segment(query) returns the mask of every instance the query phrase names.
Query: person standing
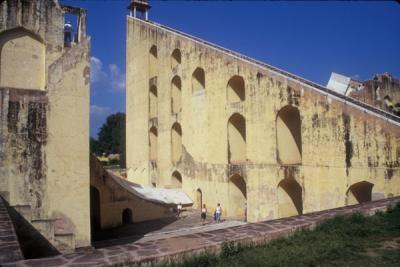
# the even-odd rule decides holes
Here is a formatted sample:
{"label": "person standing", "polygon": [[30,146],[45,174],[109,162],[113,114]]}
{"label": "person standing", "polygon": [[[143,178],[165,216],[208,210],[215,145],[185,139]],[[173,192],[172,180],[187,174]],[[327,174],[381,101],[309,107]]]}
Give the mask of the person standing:
{"label": "person standing", "polygon": [[64,43],[66,47],[71,47],[72,40],[73,28],[72,23],[68,21],[64,26]]}
{"label": "person standing", "polygon": [[180,202],[177,206],[177,218],[180,218],[180,215],[182,211],[182,205]]}
{"label": "person standing", "polygon": [[201,209],[201,214],[202,224],[204,225],[205,223],[207,211],[206,204],[203,204],[202,211]]}
{"label": "person standing", "polygon": [[217,223],[219,223],[221,221],[222,209],[220,205],[220,203],[218,203],[215,211],[215,215]]}

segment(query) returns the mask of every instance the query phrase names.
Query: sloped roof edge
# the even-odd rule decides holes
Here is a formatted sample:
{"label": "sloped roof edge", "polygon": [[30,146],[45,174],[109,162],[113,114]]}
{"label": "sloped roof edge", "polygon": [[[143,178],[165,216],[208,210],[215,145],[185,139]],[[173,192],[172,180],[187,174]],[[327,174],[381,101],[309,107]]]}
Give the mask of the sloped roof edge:
{"label": "sloped roof edge", "polygon": [[290,80],[300,83],[302,86],[307,87],[319,93],[330,97],[334,99],[361,110],[367,113],[385,120],[390,123],[395,125],[400,126],[400,118],[395,115],[350,97],[342,95],[319,84],[311,81],[263,62],[228,49],[213,43],[206,41],[202,39],[166,26],[152,21],[147,21],[129,16],[127,16],[129,19],[155,27],[159,28],[163,30],[180,36],[223,53],[240,60],[272,72],[277,75],[282,76]]}

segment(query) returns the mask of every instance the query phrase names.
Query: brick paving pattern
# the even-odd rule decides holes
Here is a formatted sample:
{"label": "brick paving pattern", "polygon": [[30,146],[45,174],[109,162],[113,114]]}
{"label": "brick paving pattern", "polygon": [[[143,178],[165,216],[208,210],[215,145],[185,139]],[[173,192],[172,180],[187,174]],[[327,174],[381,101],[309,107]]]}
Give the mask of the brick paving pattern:
{"label": "brick paving pattern", "polygon": [[18,261],[23,259],[23,256],[21,250],[15,231],[14,227],[8,213],[6,204],[4,200],[0,197],[0,267],[2,263]]}
{"label": "brick paving pattern", "polygon": [[131,262],[142,262],[165,259],[169,257],[188,255],[194,252],[207,250],[214,251],[218,251],[222,244],[229,241],[244,243],[260,243],[280,237],[288,235],[298,229],[315,227],[315,225],[324,220],[340,214],[347,214],[355,212],[360,212],[367,215],[372,215],[379,211],[385,211],[389,205],[394,205],[400,201],[400,197],[387,199],[334,209],[307,214],[293,217],[247,224],[228,228],[161,239],[146,241],[138,241],[122,245],[118,245],[94,250],[89,252],[76,253],[41,259],[20,261],[2,265],[5,266],[106,266]]}

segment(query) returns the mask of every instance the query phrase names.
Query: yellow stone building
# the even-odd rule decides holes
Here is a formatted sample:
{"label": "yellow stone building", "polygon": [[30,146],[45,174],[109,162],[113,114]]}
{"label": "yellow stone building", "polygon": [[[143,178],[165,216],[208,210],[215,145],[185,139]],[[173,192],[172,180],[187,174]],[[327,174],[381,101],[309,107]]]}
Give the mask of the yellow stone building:
{"label": "yellow stone building", "polygon": [[[15,211],[13,218],[25,255],[32,255],[34,249],[41,250],[52,246],[63,252],[91,245],[90,220],[89,125],[90,39],[86,34],[86,10],[62,5],[54,0],[44,0],[28,1],[17,0],[13,1],[0,1],[0,162],[0,196],[6,200],[11,210]],[[73,43],[64,43],[64,19],[66,13],[76,17],[77,21]]]}
{"label": "yellow stone building", "polygon": [[197,208],[206,203],[209,210],[221,203],[223,216],[245,218],[253,222],[334,208],[366,201],[400,195],[400,118],[358,101],[336,93],[322,86],[263,63],[159,24],[129,16],[127,20],[126,100],[127,120],[126,131],[128,180],[148,186],[182,188],[194,201]]}

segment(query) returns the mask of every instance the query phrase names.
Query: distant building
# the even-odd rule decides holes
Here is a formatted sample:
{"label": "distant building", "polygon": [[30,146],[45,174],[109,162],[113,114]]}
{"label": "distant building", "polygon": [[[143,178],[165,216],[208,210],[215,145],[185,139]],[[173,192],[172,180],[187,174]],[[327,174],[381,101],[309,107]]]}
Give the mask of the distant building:
{"label": "distant building", "polygon": [[362,82],[360,82],[349,77],[336,73],[332,72],[330,79],[326,87],[331,90],[336,92],[347,96],[353,92],[355,91],[362,90],[363,86]]}
{"label": "distant building", "polygon": [[326,87],[336,92],[353,98],[378,108],[397,115],[400,116],[400,80],[393,77],[388,73],[374,75],[373,79],[361,82],[337,73],[332,73],[329,81]]}

